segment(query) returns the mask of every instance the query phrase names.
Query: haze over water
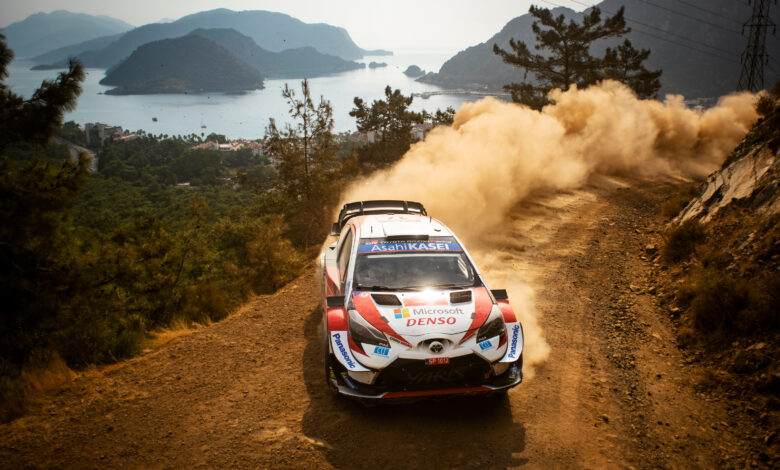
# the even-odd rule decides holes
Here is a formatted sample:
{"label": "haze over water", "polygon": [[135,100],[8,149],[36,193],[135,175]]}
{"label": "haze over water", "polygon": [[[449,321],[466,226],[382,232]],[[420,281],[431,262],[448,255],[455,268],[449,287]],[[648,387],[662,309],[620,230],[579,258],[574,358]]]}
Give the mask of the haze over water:
{"label": "haze over water", "polygon": [[[142,129],[151,134],[186,135],[216,132],[232,139],[240,137],[254,139],[263,137],[269,118],[275,118],[278,123],[290,122],[287,105],[280,94],[286,83],[299,91],[301,79],[282,79],[264,80],[265,88],[240,95],[221,94],[155,95],[113,96],[101,94],[111,88],[98,84],[105,74],[104,69],[88,69],[82,92],[76,109],[65,116],[66,121],[72,120],[82,125],[88,122],[98,122],[121,126],[132,131]],[[313,97],[318,103],[320,94],[333,105],[336,132],[350,132],[356,130],[355,121],[348,113],[354,107],[353,100],[357,95],[369,103],[376,99],[383,99],[385,87],[399,88],[405,94],[440,91],[440,87],[416,82],[402,73],[410,65],[417,65],[426,71],[438,71],[444,61],[453,55],[453,51],[397,51],[394,56],[366,57],[358,61],[368,64],[372,61],[389,63],[387,67],[372,69],[368,68],[309,79]],[[43,80],[55,78],[58,70],[30,71],[31,64],[21,61],[14,61],[9,68],[8,85],[17,93],[29,97]],[[448,95],[434,95],[427,99],[415,97],[411,108],[416,112],[425,109],[430,112],[452,106],[456,109],[464,102],[477,100],[480,96]]]}

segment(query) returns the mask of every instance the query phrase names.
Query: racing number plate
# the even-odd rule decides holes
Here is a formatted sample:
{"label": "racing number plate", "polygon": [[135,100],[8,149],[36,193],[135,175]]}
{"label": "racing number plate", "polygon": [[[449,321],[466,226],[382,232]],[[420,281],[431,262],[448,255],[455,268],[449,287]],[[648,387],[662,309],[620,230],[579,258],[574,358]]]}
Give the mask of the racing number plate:
{"label": "racing number plate", "polygon": [[449,364],[450,362],[450,358],[448,357],[440,357],[436,358],[430,358],[425,360],[425,364],[428,365],[440,365]]}

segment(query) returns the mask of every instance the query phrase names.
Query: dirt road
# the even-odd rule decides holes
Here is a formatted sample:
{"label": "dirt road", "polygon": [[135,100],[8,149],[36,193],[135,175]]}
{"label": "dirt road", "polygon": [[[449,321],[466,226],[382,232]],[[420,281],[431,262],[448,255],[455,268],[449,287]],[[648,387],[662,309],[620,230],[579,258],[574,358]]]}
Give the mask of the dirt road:
{"label": "dirt road", "polygon": [[505,261],[535,289],[540,326],[551,349],[547,360],[535,368],[534,375],[501,399],[453,399],[371,409],[330,395],[323,381],[315,276],[311,271],[274,295],[257,298],[237,314],[221,322],[180,337],[159,350],[119,365],[84,373],[59,393],[43,400],[27,416],[0,427],[0,468],[230,468],[692,468],[741,467],[752,464],[742,438],[747,432],[741,409],[699,389],[701,371],[678,352],[670,323],[652,283],[653,255],[645,252],[646,244],[659,241],[660,201],[672,192],[675,183],[602,179],[579,191],[538,197],[515,208],[512,237],[518,242]]}

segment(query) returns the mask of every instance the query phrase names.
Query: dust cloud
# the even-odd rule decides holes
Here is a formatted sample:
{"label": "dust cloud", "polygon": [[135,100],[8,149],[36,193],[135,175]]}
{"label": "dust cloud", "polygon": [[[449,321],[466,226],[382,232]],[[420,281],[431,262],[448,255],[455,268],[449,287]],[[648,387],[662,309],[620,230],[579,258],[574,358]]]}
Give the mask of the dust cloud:
{"label": "dust cloud", "polygon": [[422,142],[416,143],[398,163],[388,169],[356,182],[345,193],[344,202],[375,199],[402,199],[422,202],[430,214],[451,227],[469,246],[489,280],[496,278],[509,290],[510,299],[524,326],[526,338],[525,363],[532,366],[546,359],[549,349],[544,339],[533,304],[533,290],[507,264],[496,257],[490,258],[490,244],[480,243],[487,236],[500,235],[510,224],[509,210],[536,192],[572,189],[582,186],[593,174],[618,175],[702,177],[717,168],[758,118],[753,106],[756,97],[748,93],[730,95],[720,99],[715,107],[705,110],[686,108],[682,96],[667,96],[665,102],[638,99],[628,87],[614,80],[584,89],[555,90],[550,94],[555,103],[538,112],[525,107],[488,98],[460,106],[452,126],[434,128]]}

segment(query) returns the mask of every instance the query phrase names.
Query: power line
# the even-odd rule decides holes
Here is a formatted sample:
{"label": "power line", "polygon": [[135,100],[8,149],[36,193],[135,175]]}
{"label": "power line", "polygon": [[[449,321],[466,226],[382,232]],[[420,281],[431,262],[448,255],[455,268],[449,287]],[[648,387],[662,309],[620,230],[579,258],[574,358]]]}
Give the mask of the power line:
{"label": "power line", "polygon": [[660,9],[662,9],[676,14],[693,20],[698,22],[712,26],[731,33],[739,35],[740,32],[727,28],[721,25],[704,20],[691,15],[686,14],[670,8],[660,5],[654,3],[648,0],[637,0]]}
{"label": "power line", "polygon": [[[632,18],[624,17],[627,21],[641,25],[648,28],[653,29],[665,34],[675,36],[686,41],[692,42],[719,52],[729,55],[735,56],[737,54],[732,51],[728,51],[697,40],[668,31]],[[584,6],[588,5],[576,0],[569,0]],[[614,14],[614,12],[604,11],[609,14]]]}
{"label": "power line", "polygon": [[648,36],[652,37],[656,39],[671,43],[694,51],[727,61],[732,63],[736,63],[740,62],[733,57],[731,58],[726,57],[685,44],[669,39],[659,36],[637,29],[636,32]]}
{"label": "power line", "polygon": [[[668,35],[675,36],[684,40],[699,44],[717,51],[732,56],[727,57],[704,50],[663,37],[639,29],[635,29],[636,32],[663,41],[721,59],[727,61],[734,63],[738,62],[736,58],[736,54],[687,37],[673,33],[637,20],[626,18],[626,20],[661,32]],[[554,6],[563,6],[546,0],[540,0]],[[569,0],[575,3],[585,6],[590,6],[576,0]],[[604,11],[609,14],[614,14],[614,12]]]}
{"label": "power line", "polygon": [[729,21],[741,26],[741,23],[733,18],[723,15],[717,12],[713,11],[683,0],[677,0],[678,2],[699,10]]}
{"label": "power line", "polygon": [[634,19],[626,18],[626,20],[661,32],[670,35],[675,36],[684,40],[704,46],[714,50],[720,52],[731,55],[735,55],[735,53],[731,51],[727,51],[700,41],[665,30]]}

